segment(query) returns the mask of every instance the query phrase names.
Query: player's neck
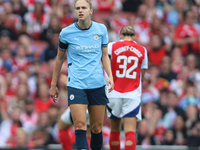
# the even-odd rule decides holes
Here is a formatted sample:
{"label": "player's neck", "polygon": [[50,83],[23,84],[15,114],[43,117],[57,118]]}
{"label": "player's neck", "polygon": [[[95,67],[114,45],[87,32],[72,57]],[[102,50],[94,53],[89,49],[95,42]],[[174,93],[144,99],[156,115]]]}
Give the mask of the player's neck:
{"label": "player's neck", "polygon": [[89,29],[89,28],[91,25],[91,20],[82,20],[84,21],[80,20],[82,21],[79,20],[77,23],[79,27],[79,28],[84,29]]}
{"label": "player's neck", "polygon": [[133,41],[133,38],[129,36],[127,36],[123,38],[123,40],[128,41]]}

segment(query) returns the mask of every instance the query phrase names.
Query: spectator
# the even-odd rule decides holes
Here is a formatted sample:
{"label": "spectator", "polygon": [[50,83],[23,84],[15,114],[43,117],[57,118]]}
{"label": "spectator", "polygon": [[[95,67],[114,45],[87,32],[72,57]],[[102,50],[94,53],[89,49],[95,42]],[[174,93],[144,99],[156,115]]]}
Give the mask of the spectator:
{"label": "spectator", "polygon": [[[13,110],[10,114],[10,118],[7,116],[3,122],[1,123],[0,130],[0,147],[9,147],[9,144],[13,143],[14,139],[14,137],[18,128],[22,127],[23,124],[22,123],[20,120],[20,115],[21,117],[22,110],[21,108],[17,106],[18,107],[13,108]],[[7,112],[2,112],[5,113]]]}
{"label": "spectator", "polygon": [[52,16],[54,15],[59,17],[59,19],[62,15],[62,11],[64,10],[61,9],[63,5],[64,1],[63,3],[62,0],[47,0],[49,1],[50,9],[49,15]]}
{"label": "spectator", "polygon": [[199,103],[199,98],[197,96],[198,91],[197,90],[194,86],[194,85],[187,84],[185,90],[185,91],[182,96],[179,102],[179,105],[182,109],[186,110],[189,104],[193,104],[197,106],[199,106],[200,102]]}
{"label": "spectator", "polygon": [[0,102],[1,100],[5,95],[6,91],[6,89],[7,89],[5,80],[4,76],[0,75]]}
{"label": "spectator", "polygon": [[61,22],[58,16],[54,15],[52,15],[50,20],[48,28],[44,29],[41,35],[41,40],[44,40],[49,42],[50,44],[51,40],[51,37],[54,32],[60,32],[61,30]]}
{"label": "spectator", "polygon": [[48,27],[49,21],[50,19],[48,15],[44,12],[43,3],[40,1],[36,1],[34,5],[34,11],[32,12],[27,12],[24,17],[25,21],[27,22],[28,28],[28,32],[32,38],[33,37],[35,40],[39,40],[41,35],[41,33],[44,29]]}
{"label": "spectator", "polygon": [[[0,23],[1,21],[0,26],[0,31],[5,30],[3,29],[7,29],[8,30],[6,25],[5,22],[6,18],[6,14],[4,10],[3,12],[1,9],[0,13]],[[1,7],[2,10],[4,8]]]}
{"label": "spectator", "polygon": [[193,126],[191,131],[191,135],[187,138],[187,141],[186,145],[190,147],[199,147],[200,145],[199,140],[200,142],[200,121],[199,120],[195,122]]}
{"label": "spectator", "polygon": [[56,143],[53,138],[48,132],[45,128],[39,127],[33,132],[33,133],[31,137],[31,139],[28,144],[29,145],[31,145],[31,147],[38,148],[40,148],[46,146],[50,144],[56,144]]}
{"label": "spectator", "polygon": [[183,11],[185,11],[187,6],[186,0],[175,0],[173,6],[174,4],[174,10],[172,6],[170,9],[166,14],[166,22],[169,24],[178,25],[180,22],[179,18]]}
{"label": "spectator", "polygon": [[37,125],[36,132],[38,128],[43,129],[48,133],[45,134],[47,134],[51,141],[49,141],[53,143],[52,144],[54,143],[55,145],[56,141],[53,136],[53,135],[57,136],[55,135],[59,133],[57,131],[53,131],[53,128],[50,126],[52,125],[51,122],[50,118],[51,119],[48,112],[50,111],[50,110],[47,112],[41,112],[39,116],[39,119]]}
{"label": "spectator", "polygon": [[26,6],[28,10],[28,12],[33,12],[35,8],[35,3],[38,2],[42,3],[44,8],[44,12],[47,13],[49,13],[51,9],[49,5],[48,0],[22,0],[22,1],[25,7]]}
{"label": "spectator", "polygon": [[147,74],[146,72],[142,83],[142,95],[146,94],[150,94],[153,98],[156,102],[159,98],[160,96],[160,95],[159,91],[152,85],[151,80],[151,73],[150,75],[147,71]]}
{"label": "spectator", "polygon": [[6,111],[7,107],[5,100],[4,101],[1,95],[0,97],[0,127],[2,122],[2,121],[7,119],[7,109]]}
{"label": "spectator", "polygon": [[11,32],[10,31],[5,29],[5,30],[0,31],[0,51],[5,48],[7,48],[11,49],[10,45],[11,41]]}
{"label": "spectator", "polygon": [[34,101],[36,109],[36,110],[38,113],[47,111],[52,104],[53,106],[53,102],[50,98],[50,96],[48,90],[49,90],[49,86],[48,84],[44,82],[44,83],[39,84],[37,91],[37,96]]}
{"label": "spectator", "polygon": [[171,80],[176,79],[177,75],[172,71],[171,66],[171,58],[169,56],[165,56],[163,59],[160,67],[161,69],[159,77],[164,79],[168,81],[169,82],[171,82]]}
{"label": "spectator", "polygon": [[162,20],[164,16],[163,11],[157,8],[156,5],[156,0],[144,0],[144,3],[148,6],[147,10],[147,14],[149,18],[153,18],[156,17],[160,19],[161,20]]}
{"label": "spectator", "polygon": [[[162,20],[157,17],[153,17],[152,20],[151,30],[151,34],[156,35],[158,35],[161,39],[161,41],[164,37],[166,31],[164,30],[166,30],[163,23],[163,20]],[[163,42],[164,44],[164,41]]]}
{"label": "spectator", "polygon": [[6,18],[5,19],[5,27],[11,31],[13,32],[11,33],[16,33],[14,34],[12,34],[14,40],[16,38],[15,35],[15,34],[19,34],[18,33],[18,32],[21,28],[21,26],[22,18],[18,15],[13,13],[13,9],[12,2],[10,1],[3,1],[3,7],[5,14]]}
{"label": "spectator", "polygon": [[30,67],[29,78],[27,82],[28,86],[29,84],[30,93],[30,97],[33,98],[35,93],[36,93],[37,87],[37,81],[42,69],[41,62],[37,61],[34,61],[32,64],[31,69]]}
{"label": "spectator", "polygon": [[175,44],[176,46],[180,46],[182,50],[182,54],[185,56],[190,53],[199,54],[199,38],[198,40],[199,35],[198,30],[194,25],[194,19],[193,12],[191,11],[185,11],[183,14],[184,19],[184,23],[177,26],[175,32]]}
{"label": "spectator", "polygon": [[175,144],[178,145],[185,145],[187,136],[185,125],[185,124],[184,120],[182,116],[177,116],[174,127],[172,129],[175,135]]}
{"label": "spectator", "polygon": [[59,141],[58,132],[58,119],[60,114],[59,107],[56,105],[51,105],[48,110],[48,112],[47,112],[50,119],[50,132],[54,139],[54,140],[58,142]]}
{"label": "spectator", "polygon": [[100,0],[102,1],[96,0],[92,0],[94,9],[95,10],[102,12],[103,11],[107,11],[109,12],[114,10],[118,11],[116,10],[121,10],[122,8],[122,4],[120,0]]}
{"label": "spectator", "polygon": [[187,131],[187,135],[190,135],[188,136],[192,135],[192,128],[194,124],[195,124],[199,117],[199,113],[198,108],[196,105],[191,103],[192,104],[189,104],[186,110],[186,116],[187,118],[185,123]]}
{"label": "spectator", "polygon": [[199,21],[200,23],[199,17],[200,13],[199,12],[199,8],[200,4],[198,5],[196,1],[195,3],[191,5],[191,12],[192,10],[194,17],[193,15],[194,19],[193,17],[194,21],[194,24],[198,30],[199,34],[200,32],[200,25]]}
{"label": "spectator", "polygon": [[196,56],[194,55],[196,54],[190,54],[186,56],[185,65],[188,66],[189,72],[190,72],[189,79],[194,82],[196,82],[197,79],[195,78],[200,75],[200,71],[197,67],[197,65],[199,61],[198,61]]}
{"label": "spectator", "polygon": [[118,35],[113,29],[110,24],[109,20],[107,19],[103,20],[102,22],[107,28],[108,34],[109,42],[113,42],[118,40],[119,36],[118,38]]}
{"label": "spectator", "polygon": [[46,71],[42,73],[44,74],[49,86],[51,86],[52,77],[53,71],[53,67],[51,66],[54,66],[55,62],[55,60],[53,59],[49,59],[46,65],[48,65],[46,67]]}
{"label": "spectator", "polygon": [[26,57],[30,60],[28,61],[34,61],[36,58],[35,59],[36,55],[35,57],[36,50],[36,46],[32,44],[32,41],[30,37],[26,34],[21,34],[18,38],[18,42],[19,46],[21,44],[24,46],[25,50]]}
{"label": "spectator", "polygon": [[17,38],[18,39],[20,35],[24,34],[28,35],[28,27],[27,23],[23,18],[22,22],[22,26],[20,30],[19,29],[17,36],[16,34]]}
{"label": "spectator", "polygon": [[161,63],[164,57],[165,55],[166,57],[166,52],[163,46],[163,43],[161,37],[158,36],[160,35],[153,35],[152,37],[151,48],[149,50],[148,54],[150,63],[156,65],[160,66]]}
{"label": "spectator", "polygon": [[128,25],[128,20],[127,19],[122,17],[120,12],[122,11],[120,10],[113,10],[111,14],[112,14],[111,17],[110,19],[109,17],[109,20],[111,27],[116,33],[116,34],[120,34],[119,33],[121,29],[122,27],[123,29],[123,27]]}
{"label": "spectator", "polygon": [[171,68],[174,73],[179,74],[184,64],[184,58],[183,58],[181,49],[179,47],[175,47],[172,49],[171,56]]}
{"label": "spectator", "polygon": [[75,20],[75,16],[72,12],[71,5],[69,3],[65,3],[61,6],[63,7],[62,10],[63,11],[62,15],[60,19],[61,23],[61,27],[63,28],[68,26],[74,22]]}
{"label": "spectator", "polygon": [[162,143],[162,145],[175,145],[175,136],[172,130],[171,129],[167,129],[165,132],[164,139]]}
{"label": "spectator", "polygon": [[178,105],[178,101],[179,101],[178,97],[175,92],[170,91],[170,92],[167,93],[167,101],[166,110],[167,110],[163,118],[163,123],[166,129],[169,129],[173,127],[175,123],[176,119],[177,116],[179,115],[183,117],[184,119],[185,117],[185,113],[182,108],[181,109]]}
{"label": "spectator", "polygon": [[13,59],[13,72],[17,72],[19,70],[23,70],[27,72],[28,70],[29,72],[29,68],[31,64],[31,63],[27,57],[26,56],[26,47],[24,45],[20,44],[17,46],[16,55]]}
{"label": "spectator", "polygon": [[154,136],[152,135],[154,134],[150,134],[149,124],[147,120],[145,119],[143,119],[140,123],[139,121],[138,128],[138,139],[137,144],[140,145],[146,146],[151,145],[156,145]]}
{"label": "spectator", "polygon": [[13,82],[13,78],[14,78],[12,73],[10,72],[6,72],[4,75],[6,87],[5,96],[3,98],[6,102],[6,103],[10,101],[14,98],[16,90],[15,92],[15,90]]}
{"label": "spectator", "polygon": [[43,112],[39,113],[39,119],[37,123],[37,128],[40,127],[38,128],[43,128],[47,130],[49,133],[50,131],[50,119],[48,113],[49,112]]}
{"label": "spectator", "polygon": [[26,130],[27,134],[32,134],[32,132],[36,129],[37,121],[38,123],[39,114],[35,111],[35,107],[33,101],[29,100],[26,100],[25,103],[23,112],[21,116],[21,120],[22,120],[24,127],[23,125],[25,132]]}
{"label": "spectator", "polygon": [[147,16],[147,5],[145,4],[143,4],[139,6],[137,13],[137,15],[134,28],[136,33],[136,35],[138,38],[138,42],[145,46],[146,46],[147,50],[148,49],[148,45],[150,42],[150,33],[151,29],[152,19]]}
{"label": "spectator", "polygon": [[156,103],[153,105],[152,112],[150,112],[152,116],[153,116],[155,117],[151,117],[149,120],[151,126],[150,127],[150,132],[155,138],[156,144],[160,144],[162,143],[164,138],[164,134],[166,130],[165,121],[164,123],[164,118],[166,111],[166,110],[163,106],[158,103]]}
{"label": "spectator", "polygon": [[0,63],[1,61],[0,66],[0,74],[5,75],[5,73],[10,72],[12,72],[12,66],[13,62],[12,57],[13,59],[12,55],[11,50],[7,48],[5,48],[1,50],[0,55],[1,53],[0,58]]}
{"label": "spectator", "polygon": [[58,99],[59,97],[59,102],[58,100],[57,105],[60,109],[60,114],[64,113],[64,112],[68,107],[68,100],[67,102],[68,95],[68,91],[60,91],[59,95]]}
{"label": "spectator", "polygon": [[28,144],[28,135],[24,129],[22,128],[18,128],[16,131],[16,133],[14,137],[14,141],[11,143],[11,147],[14,148],[27,148],[27,147],[31,148]]}
{"label": "spectator", "polygon": [[29,95],[27,94],[29,94],[29,90],[27,85],[22,83],[23,84],[18,85],[17,88],[16,93],[15,91],[15,96],[13,96],[13,98],[8,101],[7,102],[7,108],[9,112],[12,111],[13,107],[20,106],[22,108],[24,107],[25,101],[26,100],[27,100]]}
{"label": "spectator", "polygon": [[27,7],[25,7],[25,6],[22,1],[23,0],[12,0],[13,9],[13,13],[18,15],[22,17],[20,18],[23,18],[25,14],[28,10],[27,11]]}
{"label": "spectator", "polygon": [[169,86],[170,90],[175,91],[180,98],[184,93],[187,82],[189,78],[189,68],[185,66],[183,66],[181,72],[177,75],[177,79],[174,79],[171,81]]}
{"label": "spectator", "polygon": [[171,24],[167,24],[165,23],[162,30],[163,30],[163,34],[164,34],[163,40],[165,44],[165,48],[168,54],[170,54],[172,49],[174,48],[174,35],[176,27],[175,25]]}
{"label": "spectator", "polygon": [[57,54],[57,48],[59,44],[59,32],[55,31],[57,32],[53,32],[51,35],[50,41],[46,48],[44,49],[42,54],[41,55],[41,60],[42,62],[46,62],[50,60],[51,59],[55,59],[55,58]]}

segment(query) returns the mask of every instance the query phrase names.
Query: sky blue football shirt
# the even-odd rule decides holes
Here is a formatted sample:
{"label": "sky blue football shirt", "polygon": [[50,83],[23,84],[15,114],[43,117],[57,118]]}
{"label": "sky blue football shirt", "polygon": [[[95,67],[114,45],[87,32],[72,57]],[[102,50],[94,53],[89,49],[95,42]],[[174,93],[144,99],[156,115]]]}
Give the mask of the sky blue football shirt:
{"label": "sky blue football shirt", "polygon": [[[60,33],[60,42],[66,45],[68,45],[67,49],[68,71],[68,79],[67,86],[68,86],[80,89],[90,89],[97,88],[101,87],[105,85],[105,79],[103,75],[103,71],[101,63],[100,63],[102,55],[102,47],[107,47],[108,41],[107,28],[102,24],[92,21],[91,20],[91,25],[89,28],[84,30],[79,28],[78,24],[76,22],[71,25],[67,27],[62,29]],[[59,44],[59,49],[66,52],[66,48],[62,48]]]}

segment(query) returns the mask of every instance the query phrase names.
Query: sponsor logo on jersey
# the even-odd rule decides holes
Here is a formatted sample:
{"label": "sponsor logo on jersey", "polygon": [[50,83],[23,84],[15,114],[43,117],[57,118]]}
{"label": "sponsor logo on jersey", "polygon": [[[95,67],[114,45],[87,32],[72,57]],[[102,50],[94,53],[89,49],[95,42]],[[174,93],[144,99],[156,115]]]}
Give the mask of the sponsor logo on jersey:
{"label": "sponsor logo on jersey", "polygon": [[99,39],[99,35],[95,34],[97,35],[94,35],[94,39],[97,40]]}
{"label": "sponsor logo on jersey", "polygon": [[89,45],[77,46],[76,49],[79,50],[83,50],[95,48],[99,48],[101,46],[98,44],[94,44],[96,45]]}
{"label": "sponsor logo on jersey", "polygon": [[79,38],[75,38],[73,39],[79,41]]}
{"label": "sponsor logo on jersey", "polygon": [[70,100],[74,100],[74,95],[72,93],[70,96]]}

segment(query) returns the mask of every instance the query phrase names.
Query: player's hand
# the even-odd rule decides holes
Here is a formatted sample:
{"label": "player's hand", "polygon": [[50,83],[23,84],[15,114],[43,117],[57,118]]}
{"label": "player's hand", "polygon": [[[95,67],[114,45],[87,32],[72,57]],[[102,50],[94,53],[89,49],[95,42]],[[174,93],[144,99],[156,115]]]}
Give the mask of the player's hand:
{"label": "player's hand", "polygon": [[111,92],[114,88],[114,84],[113,77],[108,77],[106,85],[109,87],[108,92]]}
{"label": "player's hand", "polygon": [[57,102],[59,93],[58,89],[55,85],[51,85],[50,91],[50,95],[52,99],[54,102],[55,104]]}

